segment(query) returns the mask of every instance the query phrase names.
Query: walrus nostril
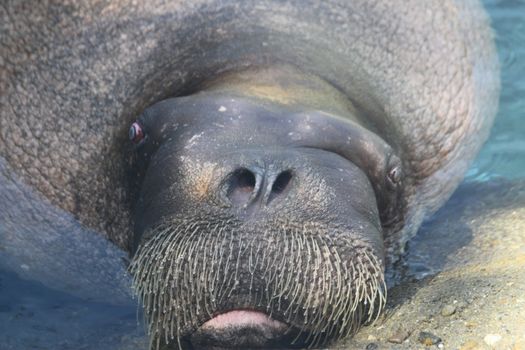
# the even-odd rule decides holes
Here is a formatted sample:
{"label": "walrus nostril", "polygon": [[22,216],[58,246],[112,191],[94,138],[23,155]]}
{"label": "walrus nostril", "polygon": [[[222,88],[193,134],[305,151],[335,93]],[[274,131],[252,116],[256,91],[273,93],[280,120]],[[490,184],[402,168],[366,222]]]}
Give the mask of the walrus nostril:
{"label": "walrus nostril", "polygon": [[232,204],[241,206],[248,204],[254,194],[256,183],[256,178],[254,173],[249,170],[245,168],[241,168],[232,173],[229,179],[227,195]]}
{"label": "walrus nostril", "polygon": [[284,171],[278,175],[273,184],[271,191],[274,194],[279,194],[283,192],[286,188],[290,182],[292,178],[292,174],[291,171]]}
{"label": "walrus nostril", "polygon": [[270,193],[269,192],[267,203],[271,202],[274,199],[281,194],[287,189],[289,185],[293,175],[291,171],[287,170],[280,173],[275,179],[272,185]]}

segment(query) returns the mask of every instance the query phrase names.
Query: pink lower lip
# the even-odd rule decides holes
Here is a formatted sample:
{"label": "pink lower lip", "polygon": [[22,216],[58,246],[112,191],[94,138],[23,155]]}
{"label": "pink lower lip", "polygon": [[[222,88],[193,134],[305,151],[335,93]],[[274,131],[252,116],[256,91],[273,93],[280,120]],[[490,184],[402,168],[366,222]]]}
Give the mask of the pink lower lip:
{"label": "pink lower lip", "polygon": [[211,329],[218,330],[233,327],[245,327],[254,326],[261,327],[283,331],[287,328],[286,324],[272,319],[266,314],[261,312],[248,310],[232,310],[218,315],[204,323],[201,328],[203,329]]}

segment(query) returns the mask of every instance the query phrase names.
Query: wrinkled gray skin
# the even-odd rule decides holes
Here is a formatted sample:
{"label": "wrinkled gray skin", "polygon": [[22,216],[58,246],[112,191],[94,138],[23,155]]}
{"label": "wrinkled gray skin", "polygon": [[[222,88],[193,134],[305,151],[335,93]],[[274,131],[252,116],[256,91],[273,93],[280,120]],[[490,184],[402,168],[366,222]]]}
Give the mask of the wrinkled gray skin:
{"label": "wrinkled gray skin", "polygon": [[[246,224],[258,216],[246,210],[247,197],[229,179],[254,159],[278,170],[263,169],[261,177],[275,180],[278,175],[292,168],[289,191],[277,191],[279,195],[263,216],[271,214],[276,229],[285,212],[288,225],[309,220],[325,235],[336,232],[344,243],[355,237],[383,265],[396,259],[421,223],[449,197],[487,136],[496,110],[499,84],[497,59],[486,17],[477,1],[255,1],[126,2],[122,1],[31,3],[7,0],[0,8],[0,263],[28,278],[87,297],[128,302],[130,281],[121,258],[148,240],[147,230],[169,219],[184,221],[199,208],[204,214],[219,215],[221,192],[230,218],[241,237],[253,229],[256,235],[272,231],[259,222]],[[199,140],[197,129],[208,125],[196,111],[192,134],[177,141],[193,157],[176,157],[159,165],[149,163],[163,153],[145,155],[131,147],[126,135],[130,124],[150,105],[170,97],[191,94],[227,72],[278,65],[293,65],[306,74],[318,76],[347,98],[358,126],[370,132],[373,145],[384,143],[387,147],[373,149],[369,163],[354,155],[370,150],[362,144],[345,151],[339,138],[328,144],[315,139],[313,150],[300,152],[268,132],[257,142],[249,138],[251,130],[243,127],[237,139],[230,134],[213,133],[230,147],[211,149],[212,137]],[[399,159],[403,177],[398,199],[390,200],[383,183],[392,167],[377,167],[390,151]],[[327,245],[350,264],[358,255],[355,243]],[[223,166],[223,172],[209,174],[205,183],[214,185],[203,190],[195,180],[206,174],[208,163]],[[281,117],[334,111],[313,108],[285,110],[280,106]],[[247,150],[239,157],[221,158],[225,149]],[[186,192],[167,192],[168,186],[158,186],[163,181],[183,188]],[[346,169],[347,176],[336,177],[330,169]],[[265,129],[257,123],[253,137]],[[309,181],[293,181],[307,173]],[[197,94],[196,105],[207,106]],[[206,201],[190,193],[207,194]],[[305,275],[305,285],[316,280]],[[159,143],[153,151],[167,150]],[[222,192],[218,189],[227,182],[230,186]],[[216,91],[215,100],[227,96]],[[309,209],[317,215],[307,217]]]}

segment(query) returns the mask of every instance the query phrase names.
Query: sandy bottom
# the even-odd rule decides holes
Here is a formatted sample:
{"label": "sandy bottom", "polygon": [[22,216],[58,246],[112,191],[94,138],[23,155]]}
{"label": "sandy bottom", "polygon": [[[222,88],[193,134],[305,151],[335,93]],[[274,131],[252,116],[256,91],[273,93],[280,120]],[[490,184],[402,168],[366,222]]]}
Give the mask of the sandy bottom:
{"label": "sandy bottom", "polygon": [[423,348],[474,349],[525,349],[525,181],[515,182],[470,183],[462,185],[448,203],[420,231],[418,237],[411,242],[404,269],[401,283],[390,290],[388,309],[382,319],[375,324],[365,328],[351,340],[336,348],[379,349],[419,349]]}

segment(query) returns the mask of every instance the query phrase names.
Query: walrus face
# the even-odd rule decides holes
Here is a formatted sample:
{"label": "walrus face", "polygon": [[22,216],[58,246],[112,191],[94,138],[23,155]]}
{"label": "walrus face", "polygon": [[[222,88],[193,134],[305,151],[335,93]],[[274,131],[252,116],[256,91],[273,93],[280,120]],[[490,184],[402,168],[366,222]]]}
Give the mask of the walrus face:
{"label": "walrus face", "polygon": [[[244,98],[204,94],[163,101],[147,109],[134,125],[131,136],[141,143],[138,152],[144,174],[136,218],[135,254],[130,268],[135,288],[143,303],[153,347],[174,348],[304,347],[321,345],[354,333],[362,322],[374,319],[382,309],[386,295],[383,273],[383,241],[379,207],[393,200],[391,194],[376,197],[377,188],[369,181],[382,174],[400,175],[393,157],[379,153],[377,143],[350,123],[325,114],[287,109]],[[353,147],[361,147],[376,156],[367,155],[368,167],[358,166],[359,160],[347,153]]]}

